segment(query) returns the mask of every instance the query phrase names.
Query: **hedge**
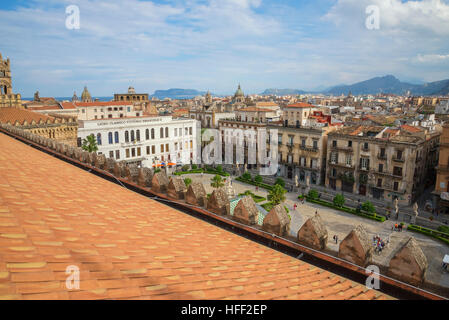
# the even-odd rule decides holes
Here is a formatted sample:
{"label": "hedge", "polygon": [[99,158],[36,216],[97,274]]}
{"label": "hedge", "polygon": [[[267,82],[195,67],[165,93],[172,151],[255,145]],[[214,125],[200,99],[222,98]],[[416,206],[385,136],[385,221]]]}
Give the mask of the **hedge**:
{"label": "hedge", "polygon": [[202,173],[211,174],[217,175],[217,174],[221,176],[226,177],[230,176],[230,174],[224,171],[220,172],[216,170],[206,169],[207,170],[201,169],[192,169],[192,170],[176,172],[173,174],[178,176],[188,174],[198,174]]}
{"label": "hedge", "polygon": [[427,228],[411,224],[407,227],[407,231],[408,230],[426,235],[432,237],[441,241],[449,245],[449,233],[447,233]]}
{"label": "hedge", "polygon": [[[272,202],[268,202],[266,203],[261,205],[261,207],[265,209],[268,213],[273,207],[273,203]],[[289,212],[291,211],[287,208],[288,207],[284,205],[284,209],[285,208],[287,214],[289,214]],[[290,219],[291,221],[291,216],[289,215]]]}
{"label": "hedge", "polygon": [[247,180],[241,177],[239,177],[235,179],[235,180],[252,185],[256,186],[261,187],[270,191],[270,190],[274,189],[272,188],[274,187],[268,184],[262,183],[258,183],[251,180]]}
{"label": "hedge", "polygon": [[[262,202],[266,200],[266,198],[261,196],[255,195],[254,193],[250,192],[249,194],[253,199],[256,203],[258,203]],[[241,194],[238,195],[240,196],[246,196],[246,194],[245,193],[241,193]]]}
{"label": "hedge", "polygon": [[380,222],[383,222],[387,219],[383,216],[374,215],[367,213],[359,212],[355,209],[350,208],[346,207],[340,207],[336,206],[332,203],[322,200],[318,200],[312,199],[309,197],[305,197],[308,202],[314,203],[328,207],[337,210],[356,215],[362,217],[366,218]]}

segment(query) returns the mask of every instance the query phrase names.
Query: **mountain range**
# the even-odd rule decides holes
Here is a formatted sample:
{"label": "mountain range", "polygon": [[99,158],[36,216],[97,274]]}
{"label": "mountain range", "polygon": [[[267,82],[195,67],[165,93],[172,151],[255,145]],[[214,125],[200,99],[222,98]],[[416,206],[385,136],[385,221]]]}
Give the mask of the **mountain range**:
{"label": "mountain range", "polygon": [[175,99],[191,99],[197,96],[206,94],[206,92],[200,91],[193,89],[185,89],[171,88],[173,89],[163,90],[156,90],[153,95],[149,96],[152,97],[156,97],[157,99],[161,99],[161,100],[166,98]]}
{"label": "mountain range", "polygon": [[263,92],[262,95],[270,95],[274,94],[279,95],[292,95],[308,93],[320,93],[336,95],[347,95],[351,93],[354,95],[362,95],[383,93],[398,94],[398,95],[405,94],[409,91],[413,95],[425,95],[429,96],[434,95],[445,95],[449,94],[449,79],[438,81],[421,84],[413,84],[401,81],[392,75],[387,75],[382,77],[377,77],[364,81],[348,85],[341,85],[332,87],[329,89],[321,91],[307,91],[296,89],[268,89]]}

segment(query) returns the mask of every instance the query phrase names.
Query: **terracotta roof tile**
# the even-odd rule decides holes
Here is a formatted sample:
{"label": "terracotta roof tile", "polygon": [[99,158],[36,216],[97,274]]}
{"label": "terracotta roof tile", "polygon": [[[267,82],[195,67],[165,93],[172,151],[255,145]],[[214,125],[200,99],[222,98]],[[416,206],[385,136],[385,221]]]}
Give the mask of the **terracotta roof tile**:
{"label": "terracotta roof tile", "polygon": [[301,102],[302,103],[291,104],[286,106],[288,107],[285,108],[314,108],[315,106],[310,104]]}
{"label": "terracotta roof tile", "polygon": [[[359,298],[368,299],[389,298],[345,279],[202,221],[133,192],[32,148],[0,133],[0,299],[250,299],[342,299]],[[70,264],[80,268],[80,289],[66,289],[66,269]]]}
{"label": "terracotta roof tile", "polygon": [[34,120],[37,124],[41,121],[47,122],[49,119],[53,124],[55,118],[35,112],[23,109],[15,108],[0,108],[0,122],[6,123],[10,122],[13,126],[17,120],[22,126],[25,121],[29,124]]}

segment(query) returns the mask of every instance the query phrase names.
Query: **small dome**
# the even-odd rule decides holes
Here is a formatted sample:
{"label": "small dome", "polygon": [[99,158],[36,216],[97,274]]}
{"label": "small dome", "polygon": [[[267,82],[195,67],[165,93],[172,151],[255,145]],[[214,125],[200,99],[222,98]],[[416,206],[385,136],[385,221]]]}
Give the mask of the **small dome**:
{"label": "small dome", "polygon": [[84,87],[84,89],[82,93],[81,98],[83,102],[88,102],[92,101],[92,99],[91,95],[88,90],[87,87]]}
{"label": "small dome", "polygon": [[241,88],[240,83],[238,87],[238,88],[235,94],[235,97],[244,97],[244,94]]}

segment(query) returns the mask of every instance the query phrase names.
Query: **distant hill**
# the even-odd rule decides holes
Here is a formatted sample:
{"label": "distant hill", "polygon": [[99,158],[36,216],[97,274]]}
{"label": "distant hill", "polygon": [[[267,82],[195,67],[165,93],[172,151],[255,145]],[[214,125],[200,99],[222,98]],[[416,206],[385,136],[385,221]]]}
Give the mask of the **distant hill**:
{"label": "distant hill", "polygon": [[449,93],[449,79],[445,80],[427,83],[421,85],[402,82],[392,75],[389,75],[381,77],[377,77],[350,85],[343,85],[334,87],[324,93],[336,95],[346,95],[350,92],[354,95],[356,95],[386,93],[397,94],[404,94],[408,91],[410,91],[412,95],[444,95]]}
{"label": "distant hill", "polygon": [[260,95],[275,95],[279,96],[294,95],[298,95],[308,93],[304,91],[296,89],[277,89],[273,88],[271,89],[267,89]]}
{"label": "distant hill", "polygon": [[206,92],[199,91],[194,89],[182,89],[172,88],[174,89],[162,90],[156,90],[152,96],[151,94],[151,97],[155,97],[159,99],[163,99],[167,98],[174,99],[191,99],[197,96],[206,94]]}

